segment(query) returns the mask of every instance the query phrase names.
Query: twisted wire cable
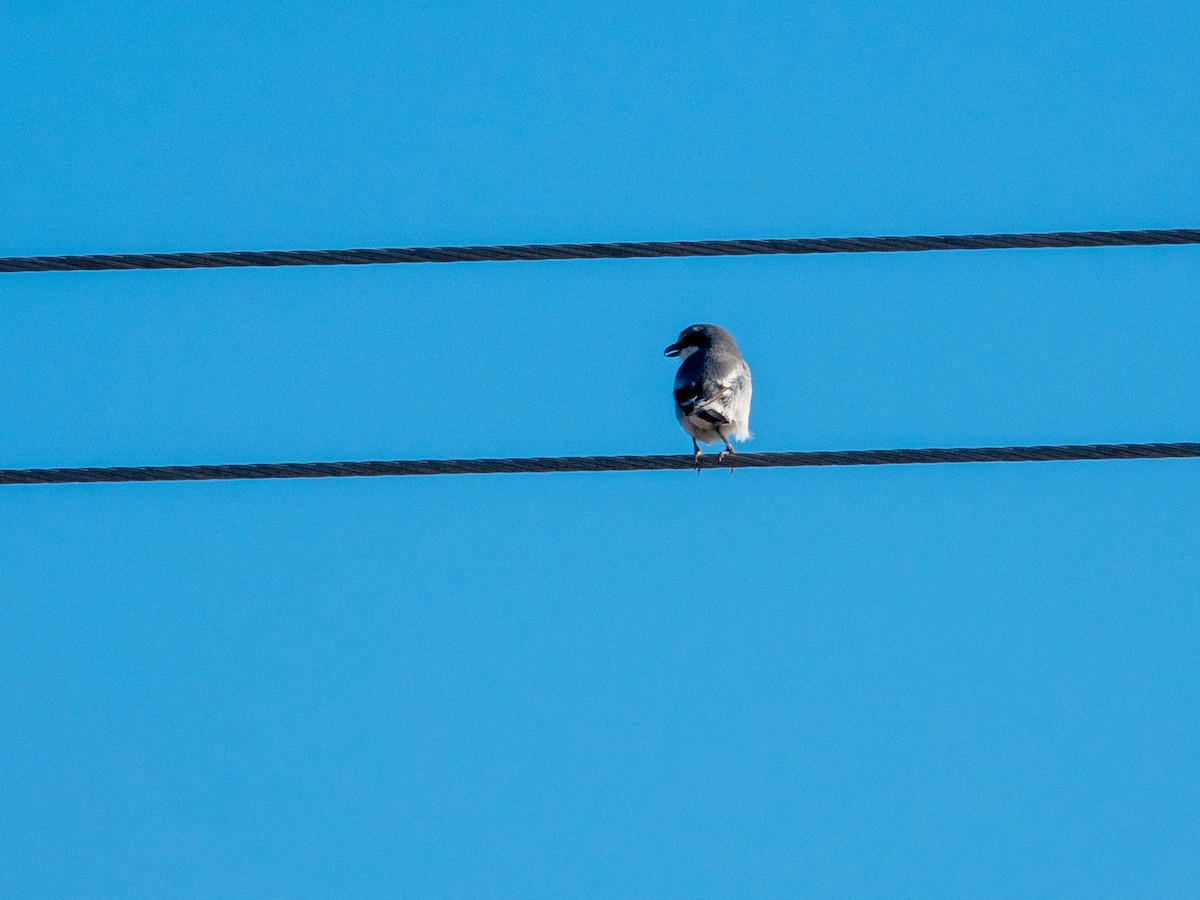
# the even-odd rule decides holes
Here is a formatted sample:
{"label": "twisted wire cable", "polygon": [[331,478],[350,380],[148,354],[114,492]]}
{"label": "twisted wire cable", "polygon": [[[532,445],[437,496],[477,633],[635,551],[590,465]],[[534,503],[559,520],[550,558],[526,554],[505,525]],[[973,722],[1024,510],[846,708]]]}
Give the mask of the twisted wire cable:
{"label": "twisted wire cable", "polygon": [[883,252],[915,252],[953,250],[1021,249],[1200,244],[1200,229],[1153,229],[1046,233],[729,240],[619,242],[321,250],[200,252],[42,256],[0,258],[0,273],[70,271],[347,265],[634,258]]}
{"label": "twisted wire cable", "polygon": [[720,461],[716,455],[650,455],[418,460],[119,467],[0,469],[0,485],[135,482],[203,481],[215,480],[533,473],[610,472],[707,469],[892,465],[962,463],[1200,458],[1200,443],[1142,443],[1005,447],[735,453]]}

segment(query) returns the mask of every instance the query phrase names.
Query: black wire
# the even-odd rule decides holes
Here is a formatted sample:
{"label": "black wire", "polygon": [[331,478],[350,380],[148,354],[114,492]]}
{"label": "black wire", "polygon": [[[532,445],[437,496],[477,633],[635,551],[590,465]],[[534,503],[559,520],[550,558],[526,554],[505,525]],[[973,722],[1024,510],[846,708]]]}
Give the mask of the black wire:
{"label": "black wire", "polygon": [[1200,243],[1200,229],[1144,230],[929,236],[886,236],[882,237],[593,243],[282,251],[254,251],[79,255],[0,258],[0,273],[15,272],[335,265],[393,264],[398,263],[590,259],[872,252],[915,252],[920,251],[1171,245]]}
{"label": "black wire", "polygon": [[722,461],[710,453],[696,460],[690,455],[513,458],[509,459],[466,459],[307,463],[21,469],[0,469],[0,484],[48,484],[114,482],[147,482],[255,479],[575,472],[594,472],[746,468],[882,465],[948,463],[1200,458],[1200,443],[1147,443],[983,448],[734,453]]}

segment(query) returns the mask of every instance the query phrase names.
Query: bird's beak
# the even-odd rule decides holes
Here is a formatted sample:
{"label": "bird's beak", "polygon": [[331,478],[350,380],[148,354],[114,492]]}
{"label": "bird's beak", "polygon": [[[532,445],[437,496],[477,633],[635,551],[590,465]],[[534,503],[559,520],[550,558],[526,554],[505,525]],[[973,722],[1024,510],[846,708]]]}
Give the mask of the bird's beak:
{"label": "bird's beak", "polygon": [[676,357],[680,355],[681,350],[678,344],[673,344],[664,349],[664,356],[669,357]]}

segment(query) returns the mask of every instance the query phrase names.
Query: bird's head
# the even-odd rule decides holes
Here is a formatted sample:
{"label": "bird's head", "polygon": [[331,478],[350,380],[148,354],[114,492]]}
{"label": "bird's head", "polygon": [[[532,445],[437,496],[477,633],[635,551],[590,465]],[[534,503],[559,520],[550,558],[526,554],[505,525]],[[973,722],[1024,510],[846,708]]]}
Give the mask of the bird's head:
{"label": "bird's head", "polygon": [[736,352],[737,348],[730,334],[721,327],[709,324],[694,324],[684,329],[680,334],[676,342],[667,347],[664,351],[664,355],[668,357],[680,357],[681,361],[686,359],[697,350],[710,348],[714,346],[728,346]]}

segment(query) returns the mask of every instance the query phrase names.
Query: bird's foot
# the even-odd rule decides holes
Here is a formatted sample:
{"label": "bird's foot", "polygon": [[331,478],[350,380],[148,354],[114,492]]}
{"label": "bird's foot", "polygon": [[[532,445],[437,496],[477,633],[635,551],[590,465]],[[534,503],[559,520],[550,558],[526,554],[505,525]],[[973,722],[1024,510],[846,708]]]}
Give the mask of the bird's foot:
{"label": "bird's foot", "polygon": [[694,460],[696,467],[697,474],[701,473],[700,460],[701,456],[703,455],[703,451],[697,446],[694,451]]}
{"label": "bird's foot", "polygon": [[[731,454],[735,453],[733,446],[727,446],[725,450],[721,451],[718,457],[718,462],[722,462]],[[735,468],[731,464],[730,471],[731,476],[735,472]]]}

